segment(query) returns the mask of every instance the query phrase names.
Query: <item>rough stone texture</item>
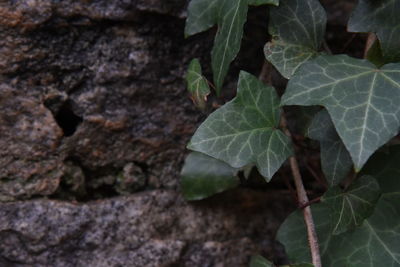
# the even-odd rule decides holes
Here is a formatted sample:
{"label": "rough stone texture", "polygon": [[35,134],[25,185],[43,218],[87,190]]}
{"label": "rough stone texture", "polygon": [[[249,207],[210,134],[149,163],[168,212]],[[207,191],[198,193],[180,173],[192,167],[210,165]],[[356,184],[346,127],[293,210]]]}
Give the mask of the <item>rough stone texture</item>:
{"label": "rough stone texture", "polygon": [[[266,190],[257,185],[259,191],[241,189],[198,203],[184,203],[179,192],[179,172],[185,153],[185,145],[204,115],[195,110],[186,91],[183,78],[187,64],[192,57],[201,57],[206,75],[210,76],[209,57],[214,31],[184,40],[183,34],[186,0],[0,0],[0,203],[0,237],[0,266],[201,266],[246,266],[250,255],[259,252],[283,264],[282,249],[272,240],[277,227],[292,208],[292,200],[286,195]],[[266,9],[250,8],[249,20],[246,24],[242,51],[226,86],[234,89],[238,68],[257,74],[263,61],[262,48],[267,38]],[[347,17],[352,4],[334,4],[339,1],[324,0],[334,15],[338,7],[346,6],[346,11],[330,17],[328,43],[350,44],[337,52],[352,51],[351,33],[336,41],[333,34],[346,27],[335,19]],[[283,89],[285,81],[280,78],[278,89]],[[224,90],[228,100],[234,91]],[[355,45],[354,51],[362,51]]]}
{"label": "rough stone texture", "polygon": [[[208,54],[208,46],[202,47],[183,39],[185,0],[166,1],[102,0],[90,1],[25,0],[21,1],[0,1],[0,55],[1,121],[10,122],[1,126],[0,183],[1,200],[25,199],[38,195],[52,195],[60,184],[77,187],[69,178],[70,169],[81,169],[88,190],[97,191],[103,186],[111,187],[119,182],[115,179],[131,166],[141,178],[138,185],[134,184],[122,191],[135,191],[145,188],[177,188],[177,174],[182,160],[185,145],[201,116],[193,107],[185,91],[183,79],[185,64],[192,57]],[[88,198],[97,198],[95,194]]]}
{"label": "rough stone texture", "polygon": [[57,147],[60,143],[62,135],[62,131],[57,125],[50,111],[36,98],[22,94],[11,86],[0,82],[0,185],[0,201],[4,201],[11,200],[15,197],[30,197],[34,194],[50,194],[56,190],[63,172],[63,164],[57,155]]}
{"label": "rough stone texture", "polygon": [[0,263],[4,266],[99,266],[199,266],[246,266],[252,253],[262,252],[268,255],[278,255],[275,244],[265,241],[265,237],[274,235],[272,230],[284,217],[292,199],[274,194],[268,196],[263,192],[248,192],[248,190],[238,190],[195,205],[187,205],[174,191],[156,190],[151,192],[138,193],[132,196],[116,198],[82,204],[43,200],[2,204],[0,212]]}
{"label": "rough stone texture", "polygon": [[[251,255],[259,252],[282,261],[282,251],[272,240],[275,230],[290,208],[287,198],[276,203],[277,196],[245,190],[229,193],[201,203],[191,204],[184,202],[179,191],[179,172],[185,153],[185,145],[204,115],[196,111],[188,97],[183,78],[186,66],[191,58],[198,57],[208,63],[213,36],[212,32],[185,40],[183,34],[186,0],[65,0],[28,0],[0,1],[0,148],[0,201],[9,201],[0,205],[0,266],[141,266],[246,266]],[[258,69],[258,65],[246,57],[251,69]],[[45,196],[70,202],[44,199],[28,200]],[[262,54],[262,41],[258,45]]]}

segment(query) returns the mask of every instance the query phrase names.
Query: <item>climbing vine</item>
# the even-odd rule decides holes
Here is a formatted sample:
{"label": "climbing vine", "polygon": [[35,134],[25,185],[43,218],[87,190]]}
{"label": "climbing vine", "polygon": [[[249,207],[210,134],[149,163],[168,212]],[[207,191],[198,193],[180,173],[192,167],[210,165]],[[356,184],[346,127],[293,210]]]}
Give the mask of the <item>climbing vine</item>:
{"label": "climbing vine", "polygon": [[[192,0],[189,5],[185,33],[187,37],[217,26],[217,31],[211,56],[211,63],[215,93],[220,95],[230,65],[239,52],[249,5],[268,5],[269,15],[268,28],[271,39],[264,47],[266,63],[273,66],[288,81],[284,94],[280,97],[269,79],[265,79],[271,68],[264,68],[259,78],[243,71],[239,74],[236,97],[211,113],[194,134],[188,146],[193,152],[187,157],[182,172],[182,187],[185,198],[189,200],[202,199],[237,186],[239,182],[238,172],[247,178],[253,165],[268,183],[285,161],[289,162],[297,192],[299,208],[284,221],[277,234],[277,240],[284,245],[291,266],[363,266],[400,266],[400,146],[398,140],[400,125],[400,15],[400,1],[388,0],[359,0],[348,22],[348,31],[369,33],[363,59],[332,54],[324,41],[327,19],[327,15],[319,0]],[[318,111],[313,113],[304,134],[305,140],[314,140],[320,144],[321,171],[326,190],[319,199],[310,201],[304,187],[298,164],[298,158],[303,156],[288,126],[290,122],[282,107],[293,106],[317,106]],[[188,88],[194,103],[202,110],[206,107],[211,84],[202,73],[200,61],[194,58],[189,66],[187,77]],[[259,255],[251,260],[250,266],[275,266]]]}

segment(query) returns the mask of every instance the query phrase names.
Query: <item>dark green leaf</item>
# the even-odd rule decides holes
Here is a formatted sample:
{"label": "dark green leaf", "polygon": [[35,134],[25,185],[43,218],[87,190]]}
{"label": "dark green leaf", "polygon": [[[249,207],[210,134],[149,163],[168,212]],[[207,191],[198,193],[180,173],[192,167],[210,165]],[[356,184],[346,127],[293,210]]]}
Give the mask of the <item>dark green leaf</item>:
{"label": "dark green leaf", "polygon": [[[252,256],[249,267],[274,267],[275,265],[263,257],[259,255],[255,255],[257,256]],[[307,263],[300,263],[298,264],[282,265],[279,267],[314,267],[314,265]]]}
{"label": "dark green leaf", "polygon": [[200,200],[235,187],[239,184],[239,178],[236,176],[237,170],[225,163],[198,152],[192,152],[187,157],[181,173],[181,184],[184,197],[188,200]]}
{"label": "dark green leaf", "polygon": [[330,186],[338,185],[351,169],[352,165],[351,157],[337,133],[327,111],[323,110],[316,114],[308,130],[308,136],[313,139],[319,141],[321,146],[321,166]]}
{"label": "dark green leaf", "polygon": [[243,31],[243,26],[246,20],[248,7],[248,0],[192,0],[189,5],[188,10],[188,17],[186,22],[185,35],[189,36],[208,29],[218,23],[218,31],[214,42],[214,46],[212,52],[212,66],[214,78],[214,82],[216,87],[217,93],[219,93],[230,64],[237,54],[240,48]]}
{"label": "dark green leaf", "polygon": [[256,256],[252,256],[251,259],[249,267],[273,267],[274,265],[269,261],[263,257],[259,255],[254,255]]}
{"label": "dark green leaf", "polygon": [[400,1],[396,0],[360,0],[349,21],[348,28],[349,32],[375,32],[380,42],[381,46],[386,62],[395,62],[400,60],[400,21],[399,17],[400,11]]}
{"label": "dark green leaf", "polygon": [[190,36],[206,30],[210,28],[216,24],[218,20],[218,14],[221,4],[221,0],[193,0],[189,2],[188,10],[188,14],[185,29],[185,35]]}
{"label": "dark green leaf", "polygon": [[374,154],[369,160],[363,169],[362,174],[370,175],[376,178],[378,182],[383,193],[400,192],[400,145],[394,145],[386,148]]}
{"label": "dark green leaf", "polygon": [[[325,204],[312,205],[312,212],[316,226],[322,260],[322,266],[327,267],[349,266],[354,267],[367,267],[400,266],[400,193],[392,193],[390,194],[384,194],[378,202],[373,215],[364,221],[363,225],[351,231],[338,235],[331,235],[331,226],[328,219],[332,210]],[[278,238],[280,242],[284,244],[285,248],[290,260],[294,262],[305,261],[310,261],[310,252],[308,248],[308,244],[306,230],[301,212],[297,211],[289,216],[280,228],[278,232]]]}
{"label": "dark green leaf", "polygon": [[366,57],[369,61],[373,63],[378,67],[380,67],[384,65],[385,64],[385,60],[383,56],[381,48],[378,40],[375,40],[375,41],[371,47],[369,49],[367,53],[367,57]]}
{"label": "dark green leaf", "polygon": [[265,85],[253,76],[242,71],[240,75],[237,95],[234,100],[226,104],[210,115],[207,119],[198,129],[194,135],[188,147],[190,149],[201,152],[226,162],[236,168],[241,168],[251,163],[255,163],[261,174],[269,180],[287,158],[292,154],[292,150],[289,138],[277,129],[279,123],[281,111],[279,107],[279,99],[274,88]]}
{"label": "dark green leaf", "polygon": [[188,70],[186,77],[188,89],[191,94],[191,97],[195,105],[201,109],[204,109],[208,94],[210,93],[210,89],[206,79],[202,75],[202,71],[200,63],[198,59],[193,59],[190,64]]}
{"label": "dark green leaf", "polygon": [[218,31],[214,42],[214,46],[212,52],[212,66],[215,86],[218,94],[219,94],[230,64],[236,56],[240,49],[243,32],[243,26],[247,18],[248,4],[254,5],[269,4],[277,5],[279,0],[192,0],[189,5],[188,10],[188,17],[186,22],[185,35],[188,36],[201,32],[208,29],[218,23]]}
{"label": "dark green leaf", "polygon": [[361,225],[363,221],[371,215],[380,196],[380,191],[378,182],[372,176],[364,176],[359,178],[348,188],[344,191],[338,186],[329,189],[324,195],[322,199],[332,210],[331,216],[332,228],[332,233],[335,235],[354,229],[356,227]]}
{"label": "dark green leaf", "polygon": [[212,66],[215,86],[218,94],[222,86],[224,79],[228,71],[230,64],[240,50],[241,41],[243,33],[243,26],[247,18],[248,0],[221,0],[221,8],[219,12],[220,15],[218,21],[219,28],[216,36],[212,53]]}
{"label": "dark green leaf", "polygon": [[309,263],[299,263],[301,264],[297,264],[283,265],[279,267],[314,267],[314,265]]}
{"label": "dark green leaf", "polygon": [[279,0],[249,0],[249,5],[253,5],[256,6],[268,4],[278,6],[279,4]]}
{"label": "dark green leaf", "polygon": [[288,83],[287,90],[282,99],[282,104],[289,105],[322,105],[328,110],[337,131],[351,156],[358,172],[370,156],[381,146],[398,133],[400,125],[400,64],[388,64],[378,69],[370,62],[341,55],[333,56],[323,55],[302,65]]}
{"label": "dark green leaf", "polygon": [[270,20],[269,31],[273,38],[272,42],[266,44],[264,51],[266,58],[277,68],[284,77],[289,79],[299,66],[316,55],[319,48],[323,40],[326,24],[326,13],[318,0],[281,0],[278,7],[270,7]]}

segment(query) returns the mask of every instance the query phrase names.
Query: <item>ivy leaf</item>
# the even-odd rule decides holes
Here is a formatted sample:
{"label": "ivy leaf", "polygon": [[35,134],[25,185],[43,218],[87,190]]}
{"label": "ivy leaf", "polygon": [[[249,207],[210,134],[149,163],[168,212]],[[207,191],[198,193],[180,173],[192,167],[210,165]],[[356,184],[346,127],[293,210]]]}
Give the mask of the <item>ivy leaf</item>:
{"label": "ivy leaf", "polygon": [[328,110],[337,131],[351,156],[358,172],[371,155],[381,146],[398,133],[400,125],[400,72],[400,64],[388,64],[378,69],[370,62],[341,55],[333,56],[323,55],[302,65],[289,82],[285,93],[282,99],[282,105],[322,105]]}
{"label": "ivy leaf", "polygon": [[[331,225],[327,219],[331,213],[331,209],[325,204],[312,205],[312,212],[316,226],[322,260],[322,266],[327,267],[347,266],[356,267],[370,267],[393,266],[399,266],[400,262],[400,204],[400,192],[386,194],[381,197],[376,206],[373,215],[364,221],[362,225],[354,230],[338,235],[331,235]],[[277,235],[279,240],[284,246],[290,260],[294,262],[305,261],[310,261],[310,254],[303,217],[301,211],[296,211],[289,216],[280,228]]]}
{"label": "ivy leaf", "polygon": [[351,169],[352,165],[351,157],[337,133],[327,111],[323,110],[315,115],[308,130],[308,136],[312,139],[320,141],[321,151],[321,166],[330,186],[338,185]]}
{"label": "ivy leaf", "polygon": [[394,0],[382,0],[378,1],[374,0],[360,0],[358,5],[351,16],[348,25],[348,30],[351,32],[375,32],[380,42],[383,54],[387,62],[395,62],[400,60],[400,22],[399,18],[400,10],[400,1]]}
{"label": "ivy leaf", "polygon": [[249,0],[249,5],[257,6],[262,5],[268,4],[278,6],[279,4],[279,0]]}
{"label": "ivy leaf", "polygon": [[213,71],[213,76],[217,94],[219,94],[230,65],[230,64],[236,56],[240,49],[243,32],[243,27],[247,17],[248,5],[254,5],[269,4],[276,5],[280,2],[277,0],[192,0],[188,7],[188,16],[185,28],[185,35],[188,36],[204,31],[217,24],[218,30],[212,51],[211,63]]}
{"label": "ivy leaf", "polygon": [[317,52],[322,43],[325,31],[327,18],[325,11],[318,0],[281,0],[279,6],[270,8],[270,19],[269,32],[273,37],[272,41],[266,44],[264,51],[267,60],[273,64],[285,78],[289,79],[300,65],[317,55]]}
{"label": "ivy leaf", "polygon": [[366,57],[367,59],[378,67],[380,67],[384,65],[385,64],[385,60],[383,56],[381,48],[378,40],[375,40],[373,44],[369,49]]}
{"label": "ivy leaf", "polygon": [[363,169],[361,174],[370,175],[376,178],[380,186],[381,190],[385,193],[400,192],[400,145],[393,145],[395,146],[390,146],[385,149],[374,154],[369,160]]}
{"label": "ivy leaf", "polygon": [[188,70],[186,77],[189,92],[191,93],[191,97],[195,105],[201,109],[204,109],[208,94],[210,93],[210,89],[206,79],[203,77],[200,63],[198,59],[193,59],[190,64]]}
{"label": "ivy leaf", "polygon": [[256,256],[252,256],[251,259],[249,266],[250,267],[272,267],[274,266],[273,263],[272,263],[263,257],[259,255],[254,255]]}
{"label": "ivy leaf", "polygon": [[[252,256],[249,267],[274,267],[275,265],[263,257],[259,255],[254,255],[256,256]],[[307,263],[301,263],[299,264],[283,265],[280,267],[314,267],[314,265]]]}
{"label": "ivy leaf", "polygon": [[230,64],[236,56],[240,49],[241,41],[243,34],[243,27],[247,17],[248,4],[248,0],[226,0],[221,2],[221,8],[219,15],[218,23],[219,27],[214,43],[211,62],[213,71],[215,87],[216,87],[217,93],[219,93],[228,70]]}
{"label": "ivy leaf", "polygon": [[200,200],[235,187],[239,185],[239,180],[237,176],[237,169],[233,168],[227,164],[223,162],[198,152],[192,152],[187,157],[181,173],[181,182],[183,194],[186,200]]}
{"label": "ivy leaf", "polygon": [[219,8],[221,4],[221,0],[191,0],[188,6],[188,14],[185,27],[185,37],[190,36],[204,31],[212,27],[216,24],[218,20],[218,16]]}
{"label": "ivy leaf", "polygon": [[329,189],[324,195],[322,199],[332,210],[331,216],[332,228],[333,226],[332,233],[335,235],[351,230],[358,226],[360,226],[365,219],[372,215],[375,206],[380,196],[380,190],[378,182],[372,176],[363,176],[359,178],[344,191],[338,186]]}
{"label": "ivy leaf", "polygon": [[314,267],[314,265],[309,263],[302,263],[298,264],[294,264],[280,266],[283,267]]}
{"label": "ivy leaf", "polygon": [[239,51],[243,34],[243,26],[247,18],[248,4],[248,0],[192,0],[188,7],[188,16],[185,29],[185,35],[189,36],[208,29],[218,23],[218,31],[214,43],[211,60],[215,86],[218,95],[221,88],[225,77],[228,71],[230,64]]}
{"label": "ivy leaf", "polygon": [[234,99],[212,113],[198,129],[192,138],[188,148],[197,151],[201,152],[228,163],[235,168],[241,168],[254,162],[261,174],[269,180],[282,164],[292,153],[292,149],[289,138],[283,134],[283,132],[277,129],[279,123],[281,111],[279,107],[279,99],[274,88],[265,85],[255,77],[245,72],[241,72],[239,76],[239,81],[237,95]]}

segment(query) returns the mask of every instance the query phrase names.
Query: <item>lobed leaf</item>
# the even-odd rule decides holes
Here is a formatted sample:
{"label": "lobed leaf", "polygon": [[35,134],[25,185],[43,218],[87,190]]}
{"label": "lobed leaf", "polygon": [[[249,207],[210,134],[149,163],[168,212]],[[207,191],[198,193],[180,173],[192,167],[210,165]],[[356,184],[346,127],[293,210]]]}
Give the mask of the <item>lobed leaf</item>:
{"label": "lobed leaf", "polygon": [[195,105],[201,109],[205,109],[205,103],[210,92],[210,89],[207,80],[203,77],[200,63],[198,59],[193,59],[190,64],[188,70],[186,77],[187,85],[193,101]]}
{"label": "lobed leaf", "polygon": [[378,67],[380,67],[384,65],[385,64],[385,60],[383,56],[381,48],[378,40],[375,40],[373,44],[368,50],[366,57],[366,59],[367,59]]}
{"label": "lobed leaf", "polygon": [[360,226],[365,219],[372,215],[376,204],[380,196],[380,190],[378,182],[372,176],[364,176],[359,178],[344,191],[338,186],[329,189],[324,195],[322,199],[331,209],[332,234],[336,235],[353,229],[358,226]]}
{"label": "lobed leaf", "polygon": [[374,176],[377,180],[383,193],[400,192],[400,145],[393,145],[395,146],[390,146],[374,154],[369,160],[361,172],[362,174]]}
{"label": "lobed leaf", "polygon": [[185,27],[185,35],[190,36],[204,31],[212,27],[217,23],[218,19],[219,8],[221,4],[221,0],[191,0],[188,6],[188,14]]}
{"label": "lobed leaf", "polygon": [[243,27],[247,17],[248,4],[248,0],[221,0],[218,21],[219,26],[212,51],[212,57],[211,61],[213,72],[215,86],[218,94],[222,86],[224,79],[228,71],[230,64],[236,56],[240,49],[241,41],[243,34]]}
{"label": "lobed leaf", "polygon": [[279,4],[279,0],[249,0],[249,5],[253,5],[256,6],[268,4],[278,6]]}
{"label": "lobed leaf", "polygon": [[[365,220],[362,225],[354,230],[338,235],[331,235],[331,227],[328,218],[332,210],[325,204],[312,205],[312,212],[316,226],[322,260],[322,266],[327,267],[347,266],[356,267],[370,267],[393,266],[399,266],[400,262],[400,205],[400,192],[385,194],[380,198],[372,216]],[[310,253],[307,244],[306,228],[300,211],[296,211],[289,216],[280,228],[278,232],[278,239],[284,245],[290,260],[294,262],[305,261],[310,261]]]}
{"label": "lobed leaf", "polygon": [[274,266],[273,263],[272,263],[263,257],[259,255],[254,255],[256,256],[252,256],[251,259],[249,266],[250,267],[272,267]]}
{"label": "lobed leaf", "polygon": [[325,11],[318,0],[281,0],[279,6],[270,8],[270,17],[269,32],[273,37],[272,41],[266,44],[264,51],[267,60],[273,64],[285,78],[290,78],[299,66],[308,60],[316,56],[323,40],[327,20]]}
{"label": "lobed leaf", "polygon": [[181,174],[181,183],[183,194],[186,200],[200,200],[235,187],[239,185],[239,180],[236,174],[238,170],[223,162],[198,152],[191,152],[186,159]]}
{"label": "lobed leaf", "polygon": [[[259,255],[254,255],[256,256],[252,256],[251,259],[249,267],[274,267],[275,265],[263,257]],[[314,265],[307,263],[302,263],[298,264],[282,265],[279,267],[313,267]]]}
{"label": "lobed leaf", "polygon": [[321,150],[321,166],[329,185],[332,186],[338,185],[347,175],[351,169],[352,165],[351,157],[337,133],[329,115],[325,109],[315,115],[308,130],[308,136],[311,138],[320,142]]}
{"label": "lobed leaf", "polygon": [[393,62],[400,61],[400,22],[399,18],[400,10],[400,1],[396,0],[360,0],[356,8],[350,18],[348,25],[348,30],[351,32],[375,32],[380,42],[383,53],[383,55],[387,62]]}
{"label": "lobed leaf", "polygon": [[185,28],[185,35],[188,36],[204,31],[217,24],[218,28],[213,47],[211,63],[213,71],[214,81],[217,93],[219,94],[230,65],[230,64],[236,56],[240,49],[244,23],[246,22],[247,17],[248,5],[260,5],[265,4],[278,5],[279,0],[192,0],[188,7],[188,16]]}
{"label": "lobed leaf", "polygon": [[400,64],[388,64],[378,69],[370,62],[341,55],[333,56],[323,55],[302,65],[288,84],[286,92],[282,98],[282,105],[322,105],[327,109],[338,133],[351,156],[357,171],[359,171],[371,155],[381,146],[398,133],[400,125]]}
{"label": "lobed leaf", "polygon": [[197,130],[192,138],[188,148],[208,155],[228,163],[235,168],[241,168],[254,162],[261,174],[269,180],[287,158],[292,154],[292,150],[289,138],[283,134],[283,132],[277,129],[279,123],[281,111],[279,107],[279,99],[275,91],[272,87],[266,86],[255,77],[245,72],[241,72],[239,76],[239,81],[237,95],[234,99],[223,106],[211,114],[206,120]]}

